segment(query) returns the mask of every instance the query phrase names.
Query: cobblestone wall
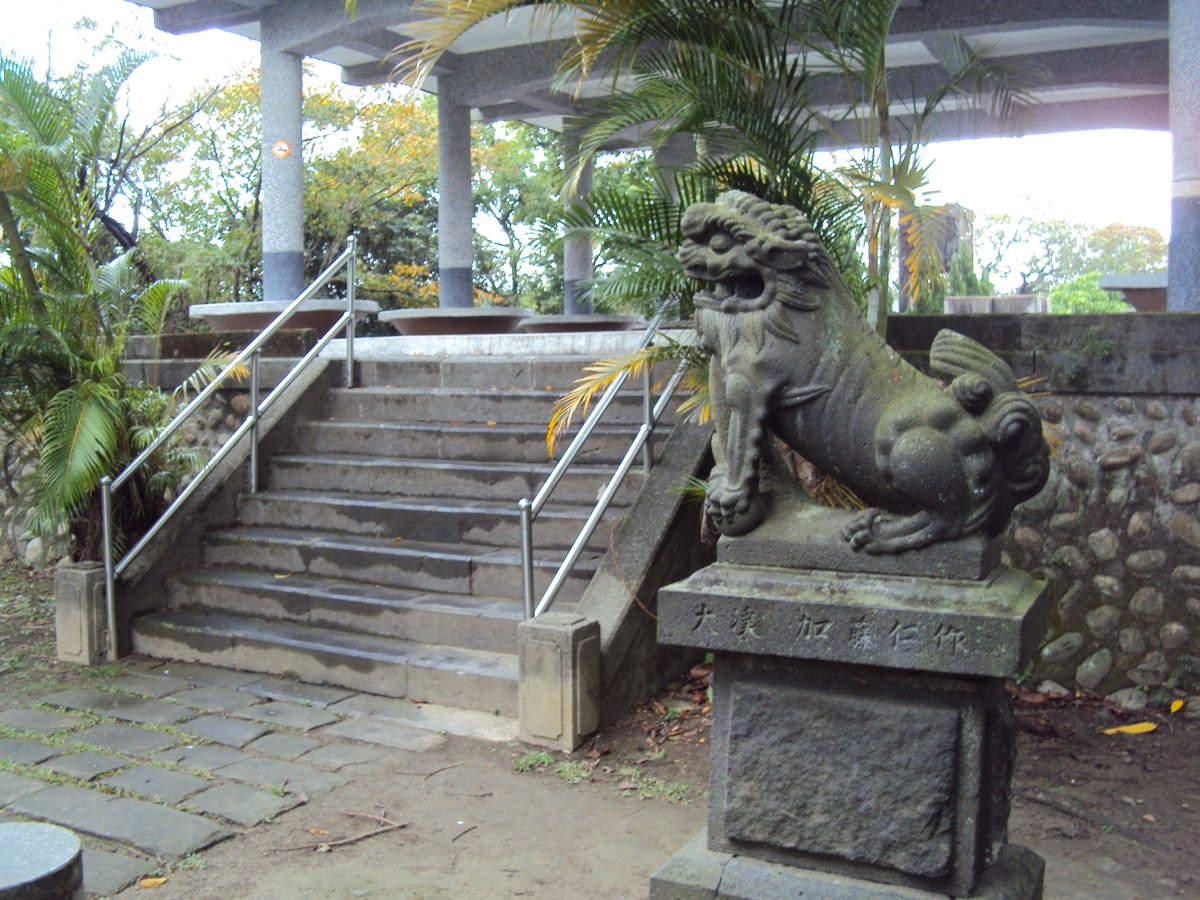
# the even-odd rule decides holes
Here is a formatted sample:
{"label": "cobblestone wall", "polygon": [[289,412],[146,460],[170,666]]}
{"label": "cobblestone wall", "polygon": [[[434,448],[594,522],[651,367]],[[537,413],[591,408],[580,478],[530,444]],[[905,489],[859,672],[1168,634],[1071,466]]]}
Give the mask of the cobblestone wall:
{"label": "cobblestone wall", "polygon": [[[1042,415],[1062,441],[1048,485],[1041,495],[1018,509],[1005,544],[1011,563],[1051,580],[1055,600],[1050,637],[1041,650],[1036,673],[1063,686],[1109,693],[1135,686],[1152,691],[1188,670],[1191,656],[1200,653],[1200,435],[1193,401],[1176,397],[1077,395],[1041,400]],[[1117,698],[1137,703],[1136,695]]]}

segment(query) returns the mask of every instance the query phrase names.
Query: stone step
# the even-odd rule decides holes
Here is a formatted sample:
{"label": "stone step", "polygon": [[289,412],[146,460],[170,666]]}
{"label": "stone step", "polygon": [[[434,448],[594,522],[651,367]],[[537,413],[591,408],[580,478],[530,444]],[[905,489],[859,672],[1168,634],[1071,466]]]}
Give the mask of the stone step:
{"label": "stone step", "polygon": [[179,610],[169,610],[137,616],[132,623],[134,651],[158,658],[218,665],[249,671],[283,675],[317,683],[341,686],[391,697],[405,697],[469,709],[496,710],[503,715],[517,714],[517,659],[515,655],[415,643],[391,638],[347,633],[289,623],[220,614],[205,614]]}
{"label": "stone step", "polygon": [[353,632],[417,642],[496,652],[516,653],[517,626],[523,615],[521,602],[514,598],[467,597],[463,595],[423,591],[296,574],[280,578],[270,571],[221,568],[186,572],[170,580],[167,588],[170,608],[258,618],[344,632]]}
{"label": "stone step", "polygon": [[[360,384],[367,386],[421,388],[469,388],[479,390],[523,389],[545,391],[560,396],[570,390],[585,373],[584,369],[596,363],[596,356],[543,356],[521,359],[491,356],[438,358],[412,357],[406,359],[359,361]],[[674,362],[657,365],[653,376],[656,384],[674,370]],[[640,381],[629,380],[626,390],[640,390]]]}
{"label": "stone step", "polygon": [[[241,527],[211,530],[205,535],[205,567],[232,567],[273,571],[277,575],[302,574],[398,588],[486,597],[521,598],[523,593],[519,551],[466,544],[445,544],[355,536],[323,531]],[[561,598],[568,602],[578,600],[598,563],[599,554],[585,552],[562,587]],[[542,592],[559,563],[558,559],[535,558],[535,590]]]}
{"label": "stone step", "polygon": [[[550,473],[551,467],[519,463],[460,462],[345,455],[278,454],[270,459],[268,481],[271,490],[293,491],[297,490],[322,491],[334,486],[343,491],[365,494],[399,496],[438,496],[447,498],[510,501],[532,496]],[[614,470],[610,467],[579,463],[571,467],[552,495],[558,503],[593,503]],[[630,472],[614,497],[614,502],[621,507],[632,503],[642,483],[642,474],[639,468]]]}
{"label": "stone step", "polygon": [[[438,498],[401,498],[332,491],[272,491],[241,495],[238,502],[238,521],[240,525],[300,529],[319,522],[323,530],[374,537],[445,543],[464,543],[495,547],[518,547],[521,541],[519,511],[512,501],[463,500],[456,503]],[[580,504],[575,506],[547,506],[534,522],[534,547],[546,549],[565,549],[573,543],[592,507]],[[602,527],[588,544],[597,551],[607,550],[607,528]],[[614,519],[622,514],[621,509],[611,509],[608,518]]]}
{"label": "stone step", "polygon": [[[456,460],[482,460],[544,464],[551,462],[546,445],[546,427],[542,425],[448,425],[442,424],[328,420],[307,422],[298,429],[293,449],[300,453],[366,455]],[[633,426],[602,426],[597,427],[577,456],[578,462],[615,465],[628,449],[636,432]],[[556,452],[563,452],[574,436],[574,429],[556,443]],[[665,434],[660,436],[659,445],[665,440]]]}
{"label": "stone step", "polygon": [[[449,425],[464,423],[518,425],[546,425],[550,420],[554,404],[560,395],[552,391],[512,389],[485,391],[465,389],[394,387],[359,387],[354,389],[338,388],[331,391],[330,408],[335,419],[343,421],[422,422]],[[609,407],[603,421],[608,425],[640,423],[643,416],[641,396],[637,393],[623,391]],[[673,410],[664,415],[664,421],[674,421]]]}

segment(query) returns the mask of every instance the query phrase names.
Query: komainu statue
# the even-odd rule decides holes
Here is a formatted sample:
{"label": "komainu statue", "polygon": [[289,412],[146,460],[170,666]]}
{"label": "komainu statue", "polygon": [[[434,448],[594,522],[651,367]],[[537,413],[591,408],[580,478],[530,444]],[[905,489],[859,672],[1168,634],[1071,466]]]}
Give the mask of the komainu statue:
{"label": "komainu statue", "polygon": [[874,554],[895,554],[974,533],[997,534],[1005,527],[1015,505],[1037,494],[1048,479],[1049,457],[1036,408],[1018,388],[1011,368],[980,344],[947,329],[938,334],[930,351],[930,368],[947,379],[946,385],[927,377],[902,360],[865,322],[807,220],[794,208],[768,203],[743,192],[729,191],[712,203],[693,204],[683,215],[684,242],[678,255],[688,275],[713,287],[695,294],[697,326],[702,346],[711,353],[710,385],[716,429],[713,444],[716,465],[709,482],[706,507],[720,533],[742,536],[756,528],[768,513],[769,501],[760,488],[773,434],[857,493],[870,507],[851,521],[841,532],[852,548]]}

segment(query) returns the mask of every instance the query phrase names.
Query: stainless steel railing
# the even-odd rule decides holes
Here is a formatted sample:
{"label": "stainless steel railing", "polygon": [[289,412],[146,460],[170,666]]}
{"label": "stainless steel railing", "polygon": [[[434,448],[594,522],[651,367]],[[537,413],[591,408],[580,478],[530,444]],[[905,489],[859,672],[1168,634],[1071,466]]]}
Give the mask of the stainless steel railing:
{"label": "stainless steel railing", "polygon": [[[520,518],[524,609],[526,618],[537,616],[549,609],[621,485],[640,453],[644,472],[648,475],[653,465],[653,431],[680,382],[687,365],[682,360],[665,386],[657,401],[652,403],[651,366],[646,365],[643,375],[642,406],[643,420],[631,443],[541,597],[535,605],[533,524],[563,477],[628,378],[628,372],[621,372],[605,391],[558,462],[532,499],[524,498],[518,502]],[[640,350],[649,346],[670,305],[669,301],[660,304],[655,316],[636,347]]]}
{"label": "stainless steel railing", "polygon": [[[262,415],[287,389],[344,327],[346,344],[345,379],[348,387],[354,387],[354,329],[356,293],[356,237],[349,236],[345,250],[205,387],[178,413],[149,446],[115,477],[103,476],[100,483],[102,511],[103,559],[105,574],[105,613],[107,624],[109,660],[117,660],[119,651],[116,627],[116,580],[227,455],[244,435],[250,433],[249,472],[249,490],[256,491],[258,482],[259,423]],[[250,408],[244,421],[217,450],[137,543],[115,564],[113,558],[112,497],[145,463],[226,381],[232,372],[248,360]],[[262,348],[303,303],[311,299],[344,268],[346,272],[346,310],[308,352],[289,371],[265,398],[259,399],[259,366]]]}

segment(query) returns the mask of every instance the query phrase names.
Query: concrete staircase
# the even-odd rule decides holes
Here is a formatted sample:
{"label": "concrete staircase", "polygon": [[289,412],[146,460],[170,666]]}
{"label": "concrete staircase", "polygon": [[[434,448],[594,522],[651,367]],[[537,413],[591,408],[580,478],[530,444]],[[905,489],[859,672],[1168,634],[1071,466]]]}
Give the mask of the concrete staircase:
{"label": "concrete staircase", "polygon": [[[267,459],[260,491],[239,496],[236,525],[209,530],[204,537],[204,567],[172,576],[167,585],[166,608],[133,619],[133,649],[150,656],[231,666],[445,705],[517,715],[517,626],[522,614],[517,498],[531,496],[549,472],[544,430],[555,399],[569,388],[589,359],[558,358],[523,361],[482,357],[476,360],[379,362],[363,366],[365,386],[331,389],[325,417],[314,417],[294,431],[294,439]],[[640,412],[640,395],[632,391],[609,408],[611,424],[600,427],[535,526],[536,588],[544,588],[633,435]],[[566,610],[579,599],[607,544],[608,527],[603,524],[555,603]],[[610,518],[633,501],[642,476],[630,473]]]}

